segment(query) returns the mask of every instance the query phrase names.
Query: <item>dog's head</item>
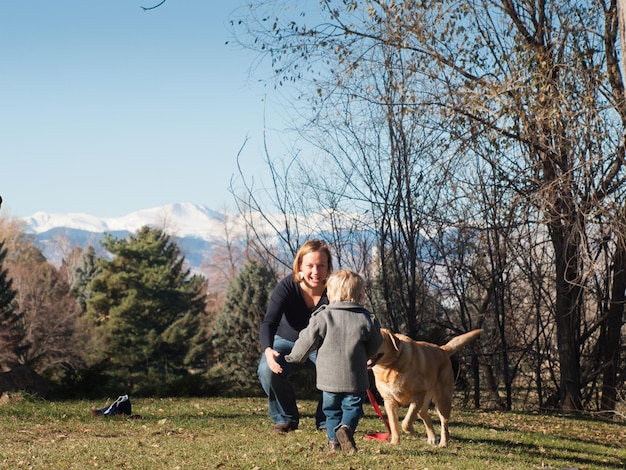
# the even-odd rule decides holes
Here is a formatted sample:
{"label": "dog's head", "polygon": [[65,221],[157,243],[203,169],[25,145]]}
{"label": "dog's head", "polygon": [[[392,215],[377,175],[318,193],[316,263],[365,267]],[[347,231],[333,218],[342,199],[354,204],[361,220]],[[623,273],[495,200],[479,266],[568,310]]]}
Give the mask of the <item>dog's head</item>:
{"label": "dog's head", "polygon": [[383,358],[393,360],[399,350],[398,339],[396,336],[387,329],[381,328],[381,333],[383,340],[382,344],[377,352],[373,357],[368,360],[368,368],[372,368],[377,364],[382,362]]}

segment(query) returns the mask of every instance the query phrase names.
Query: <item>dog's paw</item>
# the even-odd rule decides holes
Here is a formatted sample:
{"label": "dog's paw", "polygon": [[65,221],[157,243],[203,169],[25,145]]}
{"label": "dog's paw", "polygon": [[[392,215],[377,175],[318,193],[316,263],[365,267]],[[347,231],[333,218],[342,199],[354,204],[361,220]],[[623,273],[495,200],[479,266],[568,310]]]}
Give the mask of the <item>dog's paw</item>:
{"label": "dog's paw", "polygon": [[414,424],[407,425],[403,424],[402,427],[403,432],[406,434],[412,435],[415,434],[415,429],[413,425]]}

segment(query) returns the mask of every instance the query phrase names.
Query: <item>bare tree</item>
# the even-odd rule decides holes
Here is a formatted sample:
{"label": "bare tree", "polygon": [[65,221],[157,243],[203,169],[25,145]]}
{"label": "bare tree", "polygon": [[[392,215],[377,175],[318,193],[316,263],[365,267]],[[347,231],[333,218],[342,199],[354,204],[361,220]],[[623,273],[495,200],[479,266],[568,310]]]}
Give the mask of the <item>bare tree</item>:
{"label": "bare tree", "polygon": [[8,251],[7,266],[17,294],[15,298],[19,309],[20,335],[4,350],[3,365],[6,369],[21,365],[26,365],[39,372],[48,371],[51,375],[68,365],[77,367],[80,363],[79,354],[72,339],[75,321],[79,312],[79,307],[74,299],[69,294],[70,287],[66,279],[54,266],[47,262],[39,250],[34,247],[32,238],[26,235],[23,229],[23,224],[15,219],[5,218],[0,221],[0,239],[4,239]]}
{"label": "bare tree", "polygon": [[[296,84],[290,102],[299,123],[299,134],[325,152],[322,167],[329,169],[309,187],[333,194],[337,204],[345,203],[363,218],[373,220],[380,252],[405,276],[404,293],[420,279],[428,279],[433,260],[424,256],[423,234],[429,234],[428,220],[438,216],[450,227],[463,226],[489,231],[496,238],[487,238],[496,262],[505,245],[492,223],[469,197],[485,182],[476,178],[475,161],[493,169],[494,183],[507,187],[502,199],[488,199],[492,207],[513,207],[527,219],[515,221],[519,227],[532,228],[538,240],[549,243],[550,250],[544,250],[555,280],[550,297],[537,295],[556,329],[558,393],[561,406],[569,411],[583,408],[582,389],[592,383],[585,364],[595,348],[600,330],[610,323],[620,331],[623,306],[620,296],[620,249],[624,246],[621,209],[626,199],[624,180],[624,86],[619,73],[617,3],[603,3],[514,0],[475,2],[386,2],[374,0],[332,2],[323,0],[316,9],[290,1],[288,10],[282,1],[257,2],[242,24],[250,28],[249,45],[270,56],[278,85]],[[610,308],[605,314],[593,304],[594,251],[601,240],[600,225],[608,222],[613,271]],[[504,277],[494,277],[492,307],[502,321],[508,314],[503,301],[511,294]],[[619,349],[619,339],[611,335],[603,361],[609,361]],[[414,309],[403,327],[413,334],[418,326]],[[460,216],[451,209],[467,198],[469,210]],[[408,296],[402,307],[412,309],[416,299]],[[507,264],[495,264],[493,274],[502,273]],[[301,213],[312,213],[315,205],[299,208]],[[501,323],[500,338],[507,337],[506,323]],[[303,160],[297,155],[292,155],[291,166]],[[299,167],[310,175],[313,168]]]}

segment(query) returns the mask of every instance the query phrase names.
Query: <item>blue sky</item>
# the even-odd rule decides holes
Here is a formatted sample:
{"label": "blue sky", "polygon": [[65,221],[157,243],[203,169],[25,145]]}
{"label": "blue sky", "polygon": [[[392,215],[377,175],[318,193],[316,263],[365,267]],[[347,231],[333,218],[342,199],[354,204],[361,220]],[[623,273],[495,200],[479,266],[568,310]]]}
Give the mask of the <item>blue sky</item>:
{"label": "blue sky", "polygon": [[[264,171],[262,147],[264,114],[270,114],[271,90],[258,83],[259,74],[249,78],[249,69],[256,56],[232,44],[227,25],[231,12],[246,2],[237,0],[169,0],[156,10],[144,12],[140,6],[153,6],[161,0],[4,0],[0,4],[0,194],[4,200],[2,210],[16,217],[27,217],[39,211],[55,213],[86,213],[102,217],[118,217],[134,211],[176,202],[193,202],[220,211],[234,206],[228,187],[232,175],[237,172],[236,155],[248,137],[242,160],[245,171],[258,176]],[[282,124],[272,123],[276,130]]]}

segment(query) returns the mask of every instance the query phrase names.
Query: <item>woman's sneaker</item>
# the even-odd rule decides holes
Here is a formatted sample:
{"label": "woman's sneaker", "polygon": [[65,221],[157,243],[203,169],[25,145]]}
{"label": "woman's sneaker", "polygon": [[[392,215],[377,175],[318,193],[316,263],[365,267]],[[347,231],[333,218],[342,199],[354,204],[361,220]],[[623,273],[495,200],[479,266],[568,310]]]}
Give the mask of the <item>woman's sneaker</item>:
{"label": "woman's sneaker", "polygon": [[341,425],[336,431],[336,435],[339,441],[341,448],[344,453],[351,454],[357,451],[356,445],[353,437],[353,433],[349,426],[345,425]]}

